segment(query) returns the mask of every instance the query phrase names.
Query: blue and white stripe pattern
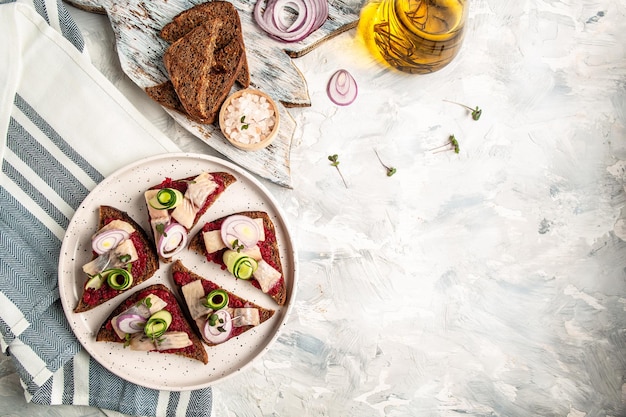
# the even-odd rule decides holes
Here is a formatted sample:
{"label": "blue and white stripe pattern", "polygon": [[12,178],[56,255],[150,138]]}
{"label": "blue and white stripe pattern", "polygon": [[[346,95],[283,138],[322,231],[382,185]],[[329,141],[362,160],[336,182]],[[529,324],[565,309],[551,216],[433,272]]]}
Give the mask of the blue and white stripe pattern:
{"label": "blue and white stripe pattern", "polygon": [[79,51],[83,52],[85,48],[84,39],[78,27],[66,8],[61,1],[51,0],[0,0],[0,4],[5,4],[19,2],[32,5],[37,12],[49,25],[60,33],[74,45]]}
{"label": "blue and white stripe pattern", "polygon": [[[71,331],[60,302],[57,281],[59,255],[64,233],[76,209],[89,192],[103,179],[103,175],[65,140],[58,127],[47,120],[17,90],[10,111],[5,145],[1,144],[0,199],[3,203],[0,213],[0,343],[3,352],[12,357],[24,388],[27,400],[41,404],[64,404],[87,405],[142,416],[211,416],[212,389],[182,392],[157,391],[141,387],[123,380],[109,372],[86,353]],[[80,51],[85,51],[81,34],[62,3],[55,0],[33,0],[35,9],[51,27],[55,28]],[[9,1],[0,0],[0,8]]]}

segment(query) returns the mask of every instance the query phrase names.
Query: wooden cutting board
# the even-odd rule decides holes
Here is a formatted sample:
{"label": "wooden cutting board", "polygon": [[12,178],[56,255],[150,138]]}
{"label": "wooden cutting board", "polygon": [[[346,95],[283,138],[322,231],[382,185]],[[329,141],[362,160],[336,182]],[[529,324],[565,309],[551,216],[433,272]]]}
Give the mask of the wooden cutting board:
{"label": "wooden cutting board", "polygon": [[[203,125],[193,122],[177,112],[165,109],[177,122],[201,140],[239,165],[260,176],[285,187],[291,187],[290,156],[291,144],[296,125],[287,108],[311,106],[306,80],[291,60],[305,54],[323,42],[355,26],[364,0],[330,0],[329,5],[329,17],[323,26],[304,40],[296,43],[285,43],[274,40],[256,25],[252,16],[255,0],[233,0],[241,19],[251,78],[251,86],[267,93],[280,103],[281,125],[277,139],[266,149],[253,152],[247,152],[236,149],[223,137],[218,127],[214,125]],[[161,28],[180,12],[204,1],[202,0],[66,0],[72,5],[91,12],[107,14],[115,34],[117,50],[123,70],[141,89],[167,80],[167,73],[162,62],[162,56],[168,45],[158,35]]]}

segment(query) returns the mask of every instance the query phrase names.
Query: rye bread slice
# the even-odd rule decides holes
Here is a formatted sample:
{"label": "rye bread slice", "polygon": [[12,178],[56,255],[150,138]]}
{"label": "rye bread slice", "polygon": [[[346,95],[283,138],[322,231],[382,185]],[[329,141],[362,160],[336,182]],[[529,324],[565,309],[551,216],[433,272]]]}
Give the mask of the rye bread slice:
{"label": "rye bread slice", "polygon": [[224,47],[232,39],[234,32],[241,28],[237,12],[232,3],[225,1],[208,1],[210,2],[201,3],[189,9],[184,10],[177,15],[167,24],[163,27],[160,33],[161,38],[171,44],[183,37],[200,25],[210,21],[223,21],[225,30],[219,34],[220,38],[217,45],[218,48]]}
{"label": "rye bread slice", "polygon": [[[268,320],[274,315],[275,311],[271,309],[264,308],[248,300],[242,298],[231,292],[225,290],[212,281],[193,272],[183,265],[181,261],[178,260],[172,264],[172,274],[175,285],[178,287],[180,296],[185,300],[183,295],[182,290],[183,286],[194,281],[200,281],[202,285],[205,297],[212,291],[218,289],[225,291],[228,295],[229,300],[227,306],[231,308],[246,307],[256,308],[259,312],[259,325]],[[252,325],[245,325],[247,326],[234,327],[232,333],[229,338],[221,343],[223,343],[257,326]],[[210,346],[217,345],[202,337],[202,332],[197,321],[191,320],[192,326],[204,343]],[[185,301],[183,305],[186,309],[188,316],[191,314]]]}
{"label": "rye bread slice", "polygon": [[220,38],[219,33],[223,31],[225,23],[219,20],[205,22],[174,43],[166,50],[163,60],[175,90],[183,106],[190,117],[195,120],[202,123],[211,123],[215,121],[220,108],[229,93],[242,66],[244,51],[239,43],[233,38],[223,49],[232,45],[228,55],[221,55],[222,59],[218,59],[217,52],[221,49],[217,46]]}
{"label": "rye bread slice", "polygon": [[[230,185],[236,182],[236,178],[231,174],[226,172],[212,172],[209,174],[213,177],[213,181],[217,183],[217,188],[206,199],[204,203],[196,215],[192,225],[188,230],[194,227],[200,219]],[[149,190],[155,190],[165,188],[176,188],[184,194],[190,181],[197,177],[197,175],[186,178],[178,179],[167,178],[159,184],[150,187]],[[161,256],[157,250],[157,255],[159,260],[164,263],[170,263],[173,259]],[[155,231],[151,228],[152,236],[156,247],[159,237],[155,235]],[[152,219],[148,219],[150,225]]]}
{"label": "rye bread slice", "polygon": [[186,111],[181,102],[177,94],[171,81],[169,80],[165,82],[154,86],[148,87],[145,90],[148,96],[163,106],[179,112],[186,115]]}
{"label": "rye bread slice", "polygon": [[155,284],[139,291],[135,293],[119,304],[102,324],[96,336],[96,341],[101,342],[106,342],[125,343],[125,340],[119,338],[113,329],[111,323],[112,318],[122,313],[151,294],[153,294],[157,296],[167,303],[165,309],[172,314],[173,319],[168,331],[183,331],[187,333],[193,345],[184,348],[161,351],[153,350],[156,352],[167,354],[173,354],[200,361],[206,365],[208,362],[208,355],[201,341],[192,328],[185,316],[174,294],[165,286],[161,284]]}
{"label": "rye bread slice", "polygon": [[224,22],[223,28],[219,35],[216,46],[219,50],[236,38],[244,50],[242,67],[235,80],[244,88],[247,88],[250,84],[250,74],[246,56],[241,23],[238,12],[231,2],[223,1],[209,1],[211,2],[202,3],[195,6],[180,13],[172,19],[172,21],[163,27],[160,33],[161,38],[171,44],[177,41],[186,35],[198,26],[208,21],[220,20]]}
{"label": "rye bread slice", "polygon": [[[133,262],[131,271],[133,276],[133,282],[130,288],[122,291],[115,290],[109,287],[105,282],[100,289],[84,289],[81,297],[73,312],[80,313],[90,310],[102,304],[111,299],[123,294],[152,277],[159,267],[158,257],[156,251],[144,229],[125,212],[110,206],[102,205],[99,209],[99,217],[97,231],[113,220],[122,220],[132,225],[135,230],[131,237],[139,256],[139,260]],[[88,276],[85,280],[85,285],[88,279]],[[93,259],[97,256],[94,254]]]}
{"label": "rye bread slice", "polygon": [[[281,273],[281,279],[268,291],[268,295],[274,299],[278,305],[284,305],[287,297],[287,291],[276,235],[275,226],[267,213],[262,211],[247,211],[232,214],[244,215],[253,218],[259,218],[263,219],[266,240],[258,243],[261,248],[263,259],[275,269]],[[189,249],[202,255],[209,261],[220,265],[223,269],[227,269],[222,259],[225,248],[213,253],[208,253],[206,250],[202,233],[206,231],[218,230],[228,215],[204,224],[201,230],[191,238],[188,247]],[[260,289],[259,283],[253,278],[248,281],[256,287]]]}

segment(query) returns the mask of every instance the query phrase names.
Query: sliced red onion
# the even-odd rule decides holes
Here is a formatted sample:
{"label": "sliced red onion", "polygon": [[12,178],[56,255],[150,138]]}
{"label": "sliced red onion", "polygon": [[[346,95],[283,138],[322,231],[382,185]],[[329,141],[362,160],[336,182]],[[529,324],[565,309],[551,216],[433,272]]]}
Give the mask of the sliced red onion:
{"label": "sliced red onion", "polygon": [[[328,0],[258,0],[254,8],[253,14],[257,24],[273,38],[287,42],[295,42],[303,40],[313,32],[321,27],[328,17],[329,13]],[[285,18],[286,9],[292,9],[297,15],[293,22]],[[266,5],[264,11],[262,10],[264,2]]]}
{"label": "sliced red onion", "polygon": [[129,233],[123,230],[117,229],[111,229],[113,230],[108,230],[94,236],[92,240],[92,249],[98,254],[102,254],[107,252],[113,249],[119,245],[123,241],[129,238]]}
{"label": "sliced red onion", "polygon": [[128,334],[137,333],[143,331],[146,320],[145,318],[138,314],[123,314],[117,317],[117,328],[124,333],[130,333]]}
{"label": "sliced red onion", "polygon": [[219,310],[211,314],[217,316],[212,326],[211,323],[211,317],[208,318],[203,329],[203,335],[208,342],[215,344],[221,343],[229,339],[233,328],[232,318],[229,312],[225,310]]}
{"label": "sliced red onion", "polygon": [[159,240],[158,249],[161,256],[168,258],[178,253],[186,247],[188,237],[187,230],[181,225],[177,223],[170,223],[164,230]]}
{"label": "sliced red onion", "polygon": [[327,86],[327,93],[332,102],[338,105],[343,106],[351,104],[356,98],[358,94],[358,87],[356,81],[348,71],[344,69],[340,69],[332,75]]}
{"label": "sliced red onion", "polygon": [[253,219],[244,215],[232,215],[224,220],[221,227],[221,235],[224,242],[229,249],[237,249],[234,245],[235,240],[238,245],[243,245],[244,249],[249,249],[255,246],[259,240],[261,235],[258,223]]}

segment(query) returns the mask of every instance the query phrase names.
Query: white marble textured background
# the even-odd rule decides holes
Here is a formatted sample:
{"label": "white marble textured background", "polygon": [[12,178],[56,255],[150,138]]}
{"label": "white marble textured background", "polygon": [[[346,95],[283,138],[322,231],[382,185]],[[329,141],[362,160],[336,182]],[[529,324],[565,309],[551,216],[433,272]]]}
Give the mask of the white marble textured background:
{"label": "white marble textured background", "polygon": [[[300,287],[291,318],[273,348],[250,369],[215,386],[216,416],[562,416],[567,417],[626,416],[626,213],[622,211],[626,202],[626,0],[473,0],[465,46],[456,60],[442,71],[428,76],[401,75],[382,69],[370,59],[351,30],[296,61],[308,83],[313,107],[290,110],[299,124],[292,153],[293,191],[267,184],[288,215],[300,254]],[[86,37],[94,63],[159,127],[186,150],[213,153],[175,124],[120,73],[107,17],[71,10]],[[106,412],[82,407],[41,407],[24,404],[18,381],[5,359],[0,364],[0,416],[101,416]],[[360,85],[358,101],[347,107],[333,106],[324,93],[328,77],[338,68],[348,68]],[[451,133],[459,140],[461,153],[428,151],[444,143]],[[473,121],[465,109],[442,100],[448,99],[483,108],[481,120]],[[387,177],[374,152],[375,148],[386,163],[397,167],[397,175]],[[347,189],[326,157],[337,153]]]}

